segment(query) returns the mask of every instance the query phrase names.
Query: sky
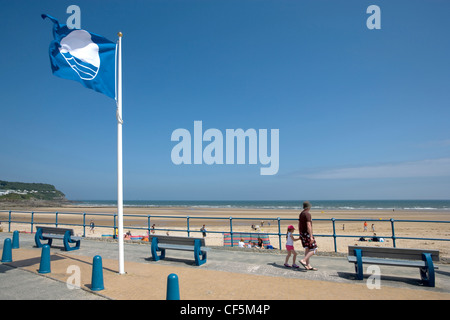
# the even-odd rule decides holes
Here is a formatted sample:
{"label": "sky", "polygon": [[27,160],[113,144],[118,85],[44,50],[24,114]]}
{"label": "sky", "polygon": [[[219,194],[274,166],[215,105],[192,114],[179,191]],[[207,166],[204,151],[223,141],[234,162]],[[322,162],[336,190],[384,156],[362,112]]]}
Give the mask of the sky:
{"label": "sky", "polygon": [[[71,15],[66,12],[70,4],[79,6],[81,28],[116,42],[119,30],[123,33],[123,170],[124,200],[252,200],[427,199],[450,199],[450,18],[450,2],[443,0],[416,1],[356,0],[352,1],[312,0],[166,0],[11,1],[1,0],[0,23],[3,38],[0,53],[1,133],[0,180],[51,183],[71,200],[117,200],[117,126],[115,101],[76,82],[52,76],[48,51],[52,36],[52,22],[40,18],[43,12],[65,22]],[[203,130],[213,129],[223,134],[223,154],[227,153],[225,139],[227,129],[279,130],[278,171],[272,175],[261,175],[262,161],[250,165],[247,155],[245,164],[174,164],[170,155],[178,142],[171,139],[172,133],[180,128],[194,135],[194,121],[201,121]],[[380,7],[380,29],[368,29],[367,22],[374,12],[366,13],[370,4]]]}

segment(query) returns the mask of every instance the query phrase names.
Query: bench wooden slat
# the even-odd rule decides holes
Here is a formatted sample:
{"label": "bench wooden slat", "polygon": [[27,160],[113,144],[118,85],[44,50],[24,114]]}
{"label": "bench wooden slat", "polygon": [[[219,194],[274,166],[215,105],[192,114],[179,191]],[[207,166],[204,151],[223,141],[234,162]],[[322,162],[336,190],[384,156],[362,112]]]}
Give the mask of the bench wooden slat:
{"label": "bench wooden slat", "polygon": [[[64,235],[54,234],[44,233],[41,235],[45,238],[60,239],[60,240],[64,239]],[[81,237],[75,236],[71,236],[70,239],[75,241],[80,240],[83,238]]]}
{"label": "bench wooden slat", "polygon": [[64,239],[64,235],[56,234],[44,233],[41,235],[45,238],[61,239]]}
{"label": "bench wooden slat", "polygon": [[65,228],[54,227],[40,226],[36,226],[36,230],[40,228],[41,230],[42,228],[42,233],[51,234],[60,234],[64,235],[66,231],[70,231],[70,235],[72,236],[74,235],[74,231],[73,229]]}
{"label": "bench wooden slat", "polygon": [[[161,249],[170,249],[177,250],[190,251],[194,251],[195,247],[194,246],[178,245],[162,243],[163,244],[159,243],[158,246]],[[200,250],[203,251],[208,251],[211,249],[207,247],[200,247]]]}
{"label": "bench wooden slat", "polygon": [[[425,263],[426,262],[417,260],[413,261],[400,259],[400,260],[389,259],[373,258],[364,258],[363,256],[362,261],[365,264],[389,265],[392,266],[416,267],[425,267]],[[353,263],[357,262],[357,260],[356,256],[348,256],[348,261]]]}
{"label": "bench wooden slat", "polygon": [[201,244],[201,246],[205,246],[205,240],[202,238],[181,237],[179,237],[154,235],[150,235],[149,238],[149,242],[151,242],[153,237],[159,238],[158,239],[158,243],[161,244],[172,244],[189,245],[194,246],[195,242],[195,240],[200,240]]}

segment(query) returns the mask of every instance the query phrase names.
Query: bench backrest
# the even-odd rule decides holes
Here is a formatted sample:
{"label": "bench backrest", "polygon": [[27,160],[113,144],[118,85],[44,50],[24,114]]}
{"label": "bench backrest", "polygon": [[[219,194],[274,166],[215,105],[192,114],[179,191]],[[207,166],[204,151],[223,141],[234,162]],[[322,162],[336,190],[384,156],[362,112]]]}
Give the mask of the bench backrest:
{"label": "bench backrest", "polygon": [[154,237],[158,238],[158,242],[161,243],[167,244],[188,245],[192,245],[192,247],[195,243],[195,240],[200,240],[201,244],[201,246],[205,246],[205,242],[204,238],[181,237],[175,236],[170,236],[154,235],[150,235],[149,238],[149,242],[151,242]]}
{"label": "bench backrest", "polygon": [[354,256],[354,249],[361,249],[363,258],[364,257],[380,258],[393,259],[418,260],[422,260],[422,253],[430,253],[433,261],[439,261],[439,250],[419,249],[392,248],[380,247],[355,246],[348,246],[348,256]]}
{"label": "bench backrest", "polygon": [[42,228],[42,233],[47,234],[60,234],[64,235],[66,231],[70,231],[70,235],[72,236],[74,235],[74,231],[73,229],[63,228],[54,227],[42,226],[36,226],[36,230],[40,228],[41,230]]}

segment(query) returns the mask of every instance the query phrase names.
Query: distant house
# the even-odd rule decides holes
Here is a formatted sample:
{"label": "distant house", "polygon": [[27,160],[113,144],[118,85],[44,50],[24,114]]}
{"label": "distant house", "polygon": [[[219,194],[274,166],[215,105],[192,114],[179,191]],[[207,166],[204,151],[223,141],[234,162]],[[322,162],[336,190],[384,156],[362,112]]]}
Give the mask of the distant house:
{"label": "distant house", "polygon": [[1,196],[11,193],[12,190],[0,190],[0,196]]}
{"label": "distant house", "polygon": [[23,194],[33,193],[37,193],[37,191],[33,190],[30,191],[26,190],[0,190],[0,196],[1,196],[13,193],[18,194],[25,195]]}

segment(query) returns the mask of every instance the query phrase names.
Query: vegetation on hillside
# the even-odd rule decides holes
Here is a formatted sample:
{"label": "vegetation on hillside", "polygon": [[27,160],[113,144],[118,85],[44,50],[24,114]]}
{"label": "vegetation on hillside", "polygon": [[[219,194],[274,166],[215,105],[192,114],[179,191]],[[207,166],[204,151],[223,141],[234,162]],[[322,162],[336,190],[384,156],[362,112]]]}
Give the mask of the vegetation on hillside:
{"label": "vegetation on hillside", "polygon": [[26,200],[45,200],[50,201],[55,200],[62,201],[66,200],[64,193],[58,190],[52,184],[35,183],[11,182],[0,180],[0,201],[13,201],[11,202]]}

